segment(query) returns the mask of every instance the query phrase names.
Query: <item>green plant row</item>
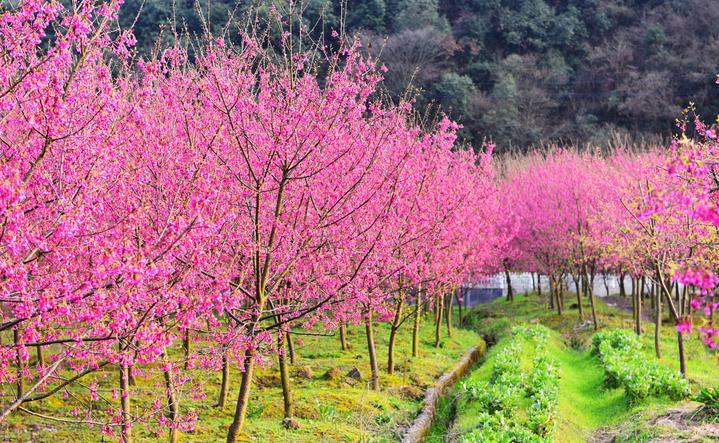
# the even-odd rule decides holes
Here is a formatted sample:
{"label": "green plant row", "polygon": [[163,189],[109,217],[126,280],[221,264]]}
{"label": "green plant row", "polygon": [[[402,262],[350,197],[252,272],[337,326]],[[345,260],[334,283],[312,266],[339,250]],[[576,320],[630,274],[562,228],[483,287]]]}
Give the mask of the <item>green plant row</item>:
{"label": "green plant row", "polygon": [[677,372],[670,369],[647,357],[642,351],[642,343],[633,331],[618,329],[596,333],[592,341],[592,353],[598,357],[605,371],[605,385],[610,388],[616,388],[623,387],[629,403],[637,403],[648,397],[667,397],[674,400],[686,399],[690,392],[688,382]]}
{"label": "green plant row", "polygon": [[[463,395],[472,401],[478,402],[482,410],[478,418],[479,425],[461,438],[463,442],[509,442],[524,443],[549,442],[553,432],[558,401],[559,377],[557,365],[547,355],[546,344],[550,333],[544,326],[536,326],[513,328],[511,341],[495,358],[489,382],[466,383],[462,385]],[[535,354],[529,374],[524,373],[520,364],[525,343],[531,344]],[[527,419],[522,422],[517,411],[522,398],[529,398],[530,405],[527,410]]]}

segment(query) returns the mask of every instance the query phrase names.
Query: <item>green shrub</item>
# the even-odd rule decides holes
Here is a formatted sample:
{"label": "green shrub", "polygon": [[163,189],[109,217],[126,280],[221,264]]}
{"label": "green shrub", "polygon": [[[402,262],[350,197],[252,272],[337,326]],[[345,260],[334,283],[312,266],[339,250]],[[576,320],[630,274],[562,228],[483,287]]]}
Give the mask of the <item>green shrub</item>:
{"label": "green shrub", "polygon": [[[546,327],[539,325],[512,328],[512,341],[495,356],[489,383],[482,382],[471,384],[463,383],[463,396],[478,405],[483,411],[477,416],[478,426],[461,438],[462,442],[491,442],[524,443],[549,442],[555,427],[555,417],[558,403],[559,375],[557,366],[547,355],[546,346],[550,333]],[[531,372],[525,377],[520,366],[524,342],[532,342],[535,354]],[[527,395],[531,400],[530,406],[527,411],[527,420],[523,424],[518,418],[516,413],[521,395]]]}
{"label": "green shrub", "polygon": [[650,396],[665,396],[674,400],[679,400],[687,397],[690,393],[688,382],[677,372],[672,370],[645,356],[641,351],[642,345],[638,337],[630,330],[612,330],[596,333],[592,340],[592,353],[598,357],[605,371],[605,385],[609,388],[616,388],[623,387],[630,403],[637,403]]}
{"label": "green shrub", "polygon": [[694,399],[703,404],[704,411],[715,418],[719,418],[719,388],[702,388]]}

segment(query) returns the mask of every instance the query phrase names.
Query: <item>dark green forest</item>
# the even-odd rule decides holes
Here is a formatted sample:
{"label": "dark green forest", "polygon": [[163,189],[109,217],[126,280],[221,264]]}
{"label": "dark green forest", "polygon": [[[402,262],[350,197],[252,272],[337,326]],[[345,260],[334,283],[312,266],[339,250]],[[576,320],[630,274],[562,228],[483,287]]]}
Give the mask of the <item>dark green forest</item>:
{"label": "dark green forest", "polygon": [[[494,139],[500,150],[519,149],[550,143],[603,146],[669,137],[682,110],[693,102],[704,118],[713,120],[719,111],[719,87],[715,84],[719,67],[719,3],[715,0],[353,0],[305,0],[300,9],[303,18],[316,37],[330,39],[328,30],[344,28],[347,35],[361,39],[364,48],[377,56],[389,69],[384,84],[389,96],[398,97],[409,92],[416,97],[418,109],[441,109],[463,125],[462,136],[477,147],[484,140]],[[158,38],[164,38],[173,27],[193,35],[202,35],[207,22],[213,34],[237,35],[238,26],[249,17],[266,16],[272,2],[280,9],[286,0],[237,1],[233,0],[176,0],[126,0],[122,20],[124,26],[134,23],[140,51],[151,51]],[[234,17],[234,26],[227,26],[229,17]]]}

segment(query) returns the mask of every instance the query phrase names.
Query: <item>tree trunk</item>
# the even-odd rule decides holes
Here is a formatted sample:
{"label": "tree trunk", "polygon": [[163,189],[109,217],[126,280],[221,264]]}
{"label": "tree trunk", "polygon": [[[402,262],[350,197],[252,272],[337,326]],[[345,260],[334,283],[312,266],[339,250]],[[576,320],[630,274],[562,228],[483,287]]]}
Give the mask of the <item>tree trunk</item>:
{"label": "tree trunk", "polygon": [[683,377],[686,378],[686,362],[685,357],[683,337],[682,333],[677,331],[679,360],[680,360],[680,371]]}
{"label": "tree trunk", "polygon": [[507,286],[507,300],[511,302],[514,300],[514,294],[512,286],[510,273],[509,271],[505,266],[505,274]]}
{"label": "tree trunk", "polygon": [[412,357],[418,357],[419,353],[419,341],[420,327],[421,317],[422,295],[422,291],[421,286],[418,286],[415,308],[414,323],[413,327],[412,350]]}
{"label": "tree trunk", "polygon": [[659,334],[661,330],[662,324],[662,299],[660,290],[658,286],[654,285],[655,286],[654,295],[654,351],[657,355],[657,358],[662,358],[662,352],[659,346]]}
{"label": "tree trunk", "polygon": [[293,409],[292,394],[286,353],[284,340],[288,336],[284,333],[280,333],[278,336],[278,363],[282,388],[284,412],[284,419],[291,419],[293,416]]}
{"label": "tree trunk", "polygon": [[625,275],[624,273],[620,273],[619,276],[619,282],[620,296],[624,298],[626,298],[626,290],[624,282]]}
{"label": "tree trunk", "polygon": [[[167,418],[171,421],[171,426],[169,430],[169,443],[177,443],[179,440],[179,435],[176,426],[179,416],[179,405],[174,390],[174,385],[172,379],[172,375],[169,370],[163,369],[163,374],[165,382],[166,393],[168,404],[168,414]],[[166,354],[163,354],[163,359],[166,363],[167,358]]]}
{"label": "tree trunk", "polygon": [[348,350],[348,345],[346,335],[346,328],[345,323],[343,320],[340,324],[340,331],[341,350],[344,351]]}
{"label": "tree trunk", "polygon": [[634,279],[632,276],[632,285],[631,289],[632,289],[631,295],[632,309],[632,319],[633,327],[635,331],[636,334],[637,330],[636,326],[637,312],[637,302],[636,298],[635,289]]}
{"label": "tree trunk", "polygon": [[287,343],[287,348],[289,359],[289,363],[293,365],[295,364],[295,350],[292,335],[288,330],[285,334],[285,338]]}
{"label": "tree trunk", "polygon": [[695,287],[691,286],[688,290],[687,301],[687,315],[693,315],[692,301],[696,291]]}
{"label": "tree trunk", "polygon": [[554,286],[555,290],[555,301],[557,309],[558,315],[562,316],[562,308],[563,308],[561,299],[562,285],[561,279],[556,279],[555,282]]}
{"label": "tree trunk", "polygon": [[541,277],[541,273],[537,273],[537,289],[538,297],[540,297],[541,299],[542,294]]}
{"label": "tree trunk", "polygon": [[464,295],[460,298],[460,294],[464,294],[464,291],[465,290],[461,290],[456,293],[457,304],[458,308],[458,314],[459,328],[463,327],[464,323],[463,312],[463,303]]}
{"label": "tree trunk", "polygon": [[645,276],[642,276],[641,278],[640,291],[641,297],[640,297],[643,302],[646,297],[646,280]]}
{"label": "tree trunk", "polygon": [[596,309],[595,304],[593,287],[594,285],[594,274],[592,273],[588,283],[588,287],[587,288],[589,296],[591,310],[594,329],[596,332],[598,329],[598,323]]}
{"label": "tree trunk", "polygon": [[229,385],[229,364],[227,356],[227,351],[224,351],[222,358],[222,371],[221,386],[217,404],[215,406],[218,408],[222,409],[225,407],[228,393]]}
{"label": "tree trunk", "polygon": [[607,280],[607,273],[603,271],[602,276],[603,280],[603,284],[605,288],[606,295],[607,297],[610,295],[609,290],[609,288]]}
{"label": "tree trunk", "polygon": [[637,283],[637,288],[635,300],[636,308],[635,327],[635,331],[638,336],[641,336],[641,329],[642,307],[642,298],[641,294],[642,290],[640,285]]}
{"label": "tree trunk", "polygon": [[388,347],[388,361],[387,370],[388,374],[393,374],[395,365],[394,358],[394,351],[396,340],[396,336],[401,323],[404,300],[404,295],[402,291],[400,291],[398,299],[396,302],[395,312],[391,326]]}
{"label": "tree trunk", "polygon": [[244,424],[247,412],[250,392],[253,378],[254,366],[254,349],[251,347],[245,351],[242,364],[243,368],[241,383],[233,419],[228,431],[227,443],[237,443],[239,440],[239,436]]}
{"label": "tree trunk", "polygon": [[457,289],[453,288],[451,293],[447,296],[446,318],[447,332],[448,337],[452,338],[452,326],[453,302],[454,294]]}
{"label": "tree trunk", "polygon": [[134,365],[130,365],[129,367],[128,365],[128,378],[129,386],[131,387],[135,387],[138,385],[137,384],[134,372]]}
{"label": "tree trunk", "polygon": [[[668,287],[659,263],[655,263],[655,269],[659,285],[660,283],[662,292],[666,298],[667,305],[675,325],[679,324],[680,318],[671,296],[671,291]],[[682,332],[677,331],[678,337],[678,355],[680,362],[680,371],[683,377],[686,378],[686,365]]]}
{"label": "tree trunk", "polygon": [[121,443],[131,443],[132,441],[131,429],[132,423],[131,424],[130,404],[129,381],[129,366],[121,364],[119,372],[121,407],[121,415],[122,419],[121,428]]}
{"label": "tree trunk", "polygon": [[13,331],[13,340],[15,348],[16,354],[17,375],[16,390],[17,398],[21,398],[24,393],[24,366],[22,358],[19,349],[20,336],[19,335],[19,329],[16,327]]}
{"label": "tree trunk", "polygon": [[379,390],[379,377],[377,360],[376,356],[374,336],[373,332],[372,313],[370,309],[366,315],[365,322],[366,334],[368,346],[370,364],[371,374],[371,390]]}
{"label": "tree trunk", "polygon": [[44,355],[42,346],[38,346],[36,347],[37,365],[39,367],[44,367],[45,365]]}
{"label": "tree trunk", "polygon": [[437,311],[438,321],[435,326],[435,345],[434,343],[435,348],[439,348],[440,344],[441,328],[441,323],[443,311],[444,303],[444,297],[440,294],[436,296],[437,304]]}
{"label": "tree trunk", "polygon": [[190,333],[189,329],[187,329],[184,336],[183,341],[184,366],[184,370],[188,370],[189,361],[190,353]]}
{"label": "tree trunk", "polygon": [[577,301],[578,309],[578,313],[580,321],[583,321],[584,317],[583,310],[583,306],[581,296],[580,283],[580,278],[573,275],[572,278],[574,282],[575,286]]}
{"label": "tree trunk", "polygon": [[554,310],[555,308],[555,281],[553,275],[548,275],[549,281],[549,306],[550,310]]}

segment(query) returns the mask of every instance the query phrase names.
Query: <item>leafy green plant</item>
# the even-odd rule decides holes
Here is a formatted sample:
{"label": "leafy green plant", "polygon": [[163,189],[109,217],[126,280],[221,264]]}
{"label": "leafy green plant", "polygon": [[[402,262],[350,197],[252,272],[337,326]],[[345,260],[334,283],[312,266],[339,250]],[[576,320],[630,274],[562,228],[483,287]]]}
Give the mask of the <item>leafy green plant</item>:
{"label": "leafy green plant", "polygon": [[711,388],[704,388],[699,391],[695,398],[696,401],[702,403],[701,412],[705,414],[713,421],[719,420],[719,387],[713,387]]}
{"label": "leafy green plant", "polygon": [[646,358],[641,351],[642,347],[641,340],[630,330],[612,330],[596,333],[592,340],[592,353],[598,357],[605,371],[605,386],[609,388],[616,388],[623,387],[629,403],[637,403],[651,396],[659,397],[665,396],[674,400],[679,400],[687,397],[690,392],[688,382],[677,372],[663,366],[654,360]]}
{"label": "leafy green plant", "polygon": [[[489,382],[467,383],[463,384],[463,395],[477,404],[482,411],[477,418],[479,422],[476,428],[462,437],[462,442],[548,442],[552,440],[558,403],[559,381],[559,373],[555,362],[547,355],[546,346],[550,334],[548,329],[540,325],[516,327],[512,329],[512,341],[496,355]],[[532,371],[525,377],[520,363],[525,342],[531,342],[535,356],[532,362]],[[517,413],[518,406],[523,395],[529,396],[531,402],[527,412],[527,420],[523,422]]]}

